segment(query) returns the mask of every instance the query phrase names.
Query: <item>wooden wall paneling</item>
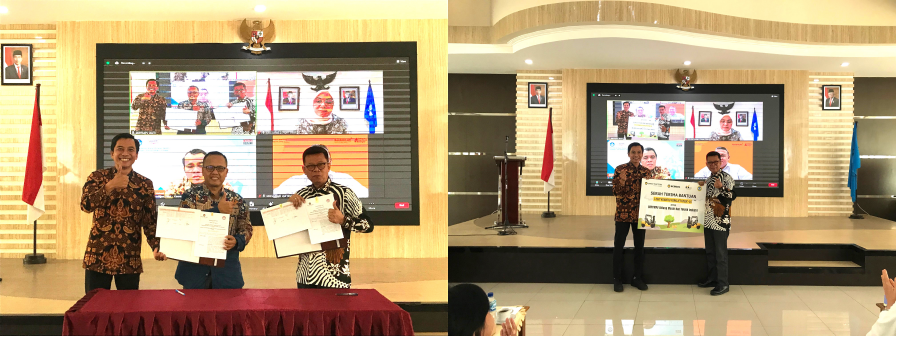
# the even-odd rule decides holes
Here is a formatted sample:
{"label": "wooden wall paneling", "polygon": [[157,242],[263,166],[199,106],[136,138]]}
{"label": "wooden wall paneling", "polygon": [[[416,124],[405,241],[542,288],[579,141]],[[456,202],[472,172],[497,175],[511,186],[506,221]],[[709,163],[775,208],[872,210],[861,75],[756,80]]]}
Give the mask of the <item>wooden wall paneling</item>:
{"label": "wooden wall paneling", "polygon": [[[726,70],[699,70],[701,80],[695,85],[710,84],[785,84],[784,198],[740,198],[734,212],[734,216],[807,217],[807,160],[808,118],[806,81],[809,73],[804,71]],[[613,215],[615,211],[614,197],[608,196],[585,196],[587,155],[586,148],[586,83],[675,83],[672,70],[599,69],[563,69],[564,84],[563,91],[565,116],[563,136],[563,174],[565,185],[563,192],[563,210],[565,214],[582,215]]]}
{"label": "wooden wall paneling", "polygon": [[552,191],[551,198],[551,210],[559,214],[565,201],[562,197],[564,187],[562,157],[564,122],[563,77],[561,71],[537,71],[518,71],[517,75],[516,114],[517,155],[527,157],[520,187],[521,213],[540,213],[545,211],[548,196],[544,191],[544,183],[541,179],[541,171],[543,159],[549,109],[545,108],[528,109],[529,96],[527,82],[548,82],[548,89],[546,94],[548,105],[552,110],[554,156],[555,160],[555,187]]}
{"label": "wooden wall paneling", "polygon": [[[278,30],[277,40],[269,46],[275,49],[278,43],[311,42],[417,41],[418,45],[418,88],[420,187],[420,226],[376,226],[373,233],[353,236],[353,258],[434,258],[447,256],[447,96],[447,20],[320,20],[296,21],[274,20]],[[95,64],[96,43],[239,43],[239,21],[159,21],[155,22],[61,22],[57,25],[60,59],[60,77],[64,82],[59,88],[60,110],[68,112],[59,117],[59,194],[58,199],[61,222],[56,232],[60,258],[77,259],[82,258],[91,222],[90,215],[80,211],[78,205],[82,185],[89,174],[96,169]],[[248,257],[274,257],[273,245],[268,241],[263,227],[255,227],[254,237],[241,256]],[[151,258],[148,246],[144,243],[143,257]]]}
{"label": "wooden wall paneling", "polygon": [[[824,73],[814,72],[809,74],[808,83],[809,138],[808,143],[808,215],[813,216],[845,216],[854,211],[847,182],[853,129],[854,106],[853,73]],[[822,90],[822,85],[841,85],[841,110],[822,110],[822,102],[825,94]]]}
{"label": "wooden wall paneling", "polygon": [[[632,1],[605,1],[573,1],[548,4],[524,9],[506,16],[487,29],[469,26],[452,27],[449,42],[456,43],[505,43],[516,36],[543,29],[580,25],[622,24],[668,28],[705,34],[770,41],[824,44],[894,44],[897,40],[897,26],[846,26],[791,23],[743,18],[660,4]],[[483,39],[485,33],[491,34],[488,42]]]}
{"label": "wooden wall paneling", "polygon": [[[0,258],[20,258],[33,251],[33,224],[26,223],[26,205],[21,199],[34,105],[35,86],[0,86]],[[56,76],[56,27],[52,24],[0,24],[0,42],[7,44],[32,44],[34,83],[41,83],[41,111],[43,127],[43,141],[47,170],[44,175],[46,214],[37,221],[37,251],[50,258],[57,257],[56,233],[57,229],[57,137],[56,133],[58,120]]]}

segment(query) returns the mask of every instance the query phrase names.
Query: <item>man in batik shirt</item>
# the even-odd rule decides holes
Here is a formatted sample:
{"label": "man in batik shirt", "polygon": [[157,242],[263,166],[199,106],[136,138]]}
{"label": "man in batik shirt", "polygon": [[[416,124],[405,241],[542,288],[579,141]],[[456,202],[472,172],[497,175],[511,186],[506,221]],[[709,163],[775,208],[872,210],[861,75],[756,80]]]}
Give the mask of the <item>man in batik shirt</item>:
{"label": "man in batik shirt", "polygon": [[330,194],[334,196],[334,208],[329,210],[328,219],[333,223],[341,225],[344,237],[348,243],[345,248],[340,248],[310,253],[300,254],[296,274],[297,288],[349,288],[351,284],[351,277],[349,269],[349,256],[351,244],[350,236],[352,232],[369,233],[373,231],[373,225],[361,202],[352,190],[327,178],[330,170],[330,152],[324,145],[313,145],[303,152],[303,170],[306,175],[311,180],[312,184],[301,189],[289,199],[296,207],[300,207],[308,199]]}
{"label": "man in batik shirt", "polygon": [[247,97],[248,92],[245,84],[241,82],[237,82],[234,86],[234,95],[238,98],[227,103],[226,105],[229,109],[234,106],[242,107],[242,112],[245,114],[250,115],[250,122],[241,122],[239,127],[234,127],[233,131],[238,133],[249,132],[254,132],[256,117],[256,111],[253,99]]}
{"label": "man in batik shirt", "polygon": [[629,139],[628,134],[628,127],[629,117],[634,116],[633,112],[629,111],[630,106],[630,102],[625,102],[621,105],[623,106],[623,110],[616,112],[615,118],[617,125],[617,137],[621,139]]}
{"label": "man in batik shirt", "polygon": [[671,179],[671,174],[668,169],[661,166],[657,165],[657,154],[655,149],[650,147],[645,149],[641,163],[641,165],[645,167],[650,171],[649,174],[648,179]]}
{"label": "man in batik shirt", "polygon": [[616,198],[615,231],[613,259],[614,291],[623,292],[623,248],[630,229],[632,229],[635,249],[634,267],[634,276],[631,281],[631,285],[641,290],[647,290],[648,288],[643,279],[644,252],[645,230],[638,229],[638,215],[640,199],[641,182],[643,178],[650,178],[650,171],[645,167],[640,165],[643,155],[644,148],[641,144],[634,142],[628,146],[628,154],[630,161],[615,168],[613,179],[613,192]]}
{"label": "man in batik shirt", "polygon": [[166,108],[168,107],[168,103],[165,98],[157,94],[158,90],[158,82],[154,79],[149,79],[146,83],[146,92],[137,95],[131,106],[132,110],[138,110],[138,119],[135,131],[142,132],[146,134],[152,134],[151,132],[158,134],[162,134],[161,127],[163,121],[165,124],[165,128],[169,129],[165,120]]}
{"label": "man in batik shirt", "polygon": [[212,119],[211,107],[206,102],[198,101],[200,92],[198,86],[190,86],[188,89],[188,100],[183,101],[178,104],[178,108],[180,109],[196,111],[196,119],[195,123],[197,127],[196,130],[190,130],[178,131],[178,134],[206,134],[206,127]]}
{"label": "man in batik shirt", "polygon": [[239,252],[243,251],[251,239],[253,231],[249,218],[248,207],[240,195],[223,187],[228,172],[227,159],[221,152],[213,151],[205,155],[202,169],[204,180],[202,184],[186,191],[181,198],[180,207],[197,209],[206,212],[230,214],[230,218],[228,234],[221,243],[227,252],[226,259],[223,267],[216,267],[188,262],[179,261],[175,276],[176,280],[186,289],[241,289],[244,285],[241,266],[239,259]]}
{"label": "man in batik shirt", "polygon": [[670,135],[671,120],[671,116],[667,114],[665,106],[661,105],[658,109],[659,109],[660,115],[657,119],[658,127],[658,139],[663,140],[668,140]]}
{"label": "man in batik shirt", "polygon": [[157,216],[153,184],[151,180],[133,170],[132,166],[138,156],[139,144],[131,134],[118,134],[111,141],[111,156],[116,166],[92,172],[82,189],[81,206],[82,211],[93,214],[93,224],[91,228],[82,266],[85,270],[85,293],[97,288],[110,289],[114,278],[117,290],[135,290],[139,288],[140,275],[143,271],[140,255],[141,249],[141,229],[145,234],[148,245],[154,249],[154,256],[159,259],[159,240],[155,237]]}
{"label": "man in batik shirt", "polygon": [[[736,197],[734,191],[734,178],[720,168],[721,164],[721,156],[719,152],[713,151],[706,154],[706,164],[711,174],[703,181],[698,184],[706,187],[706,201],[704,219],[704,226],[705,254],[707,263],[708,279],[697,285],[702,288],[714,287],[709,294],[714,296],[721,295],[729,291],[728,274],[728,258],[727,241],[731,227],[730,210],[732,202]],[[713,208],[718,208],[722,211],[717,214]]]}

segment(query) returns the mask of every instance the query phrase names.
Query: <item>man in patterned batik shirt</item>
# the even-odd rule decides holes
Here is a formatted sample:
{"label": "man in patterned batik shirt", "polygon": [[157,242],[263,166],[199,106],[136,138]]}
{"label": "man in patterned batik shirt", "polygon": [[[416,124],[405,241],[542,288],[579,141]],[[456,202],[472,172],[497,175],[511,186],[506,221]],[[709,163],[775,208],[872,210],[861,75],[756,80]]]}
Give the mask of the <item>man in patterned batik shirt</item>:
{"label": "man in patterned batik shirt", "polygon": [[204,180],[202,184],[194,186],[182,195],[180,207],[197,209],[206,212],[230,214],[228,235],[221,243],[224,249],[227,250],[226,259],[223,267],[216,267],[189,262],[179,261],[175,275],[176,280],[186,289],[241,289],[244,285],[241,266],[239,259],[239,252],[243,251],[251,239],[253,231],[249,218],[248,207],[240,195],[223,187],[228,171],[228,164],[226,156],[220,152],[212,151],[205,155],[202,169]]}
{"label": "man in patterned batik shirt", "polygon": [[641,182],[643,178],[652,179],[650,170],[640,164],[644,149],[641,144],[634,142],[628,146],[628,155],[631,161],[615,167],[613,179],[613,192],[616,199],[615,232],[613,258],[614,292],[623,292],[623,250],[628,233],[631,227],[635,247],[634,268],[634,276],[631,281],[631,285],[641,290],[647,290],[648,288],[643,279],[644,252],[645,230],[638,228],[638,217],[640,198]]}
{"label": "man in patterned batik shirt", "polygon": [[668,140],[670,135],[671,120],[671,116],[666,112],[666,107],[662,105],[658,107],[660,115],[657,119],[658,127],[658,140]]}
{"label": "man in patterned batik shirt", "polygon": [[630,106],[630,102],[625,102],[621,105],[623,106],[623,110],[616,112],[615,118],[617,125],[617,137],[621,139],[629,139],[628,134],[628,127],[629,117],[634,116],[634,112],[629,111]]}
{"label": "man in patterned batik shirt", "polygon": [[[307,199],[329,194],[333,194],[335,201],[334,208],[329,211],[328,217],[330,221],[342,225],[344,237],[349,240],[352,232],[369,233],[373,231],[373,225],[365,211],[362,203],[351,189],[332,181],[328,177],[330,169],[330,154],[325,145],[314,145],[303,151],[303,171],[313,184],[299,190],[289,200],[298,208]],[[349,256],[351,244],[351,239],[346,247],[318,252],[300,254],[296,274],[297,288],[349,288],[351,284],[351,277],[349,269]]]}
{"label": "man in patterned batik shirt", "polygon": [[[732,176],[720,169],[721,159],[720,152],[709,152],[706,156],[706,164],[711,173],[705,181],[698,182],[702,186],[706,186],[706,200],[704,220],[705,227],[704,231],[705,249],[709,279],[697,285],[702,288],[713,287],[710,294],[714,296],[721,295],[729,291],[728,274],[728,262],[727,241],[730,231],[730,209],[732,201],[736,198],[734,191],[734,180]],[[721,209],[720,216],[715,215],[714,206]]]}
{"label": "man in patterned batik shirt", "polygon": [[131,108],[138,111],[138,118],[135,131],[142,132],[149,134],[162,134],[161,127],[162,122],[166,123],[164,128],[169,129],[165,120],[166,110],[168,103],[166,99],[157,94],[158,90],[158,83],[156,79],[150,79],[146,81],[146,86],[147,92],[138,94],[132,103]]}
{"label": "man in patterned batik shirt", "polygon": [[247,97],[247,88],[245,84],[241,82],[237,82],[234,86],[234,95],[238,98],[227,103],[226,105],[229,109],[234,106],[243,106],[242,113],[250,115],[250,122],[240,122],[241,126],[233,128],[233,131],[241,133],[246,132],[254,132],[254,128],[256,119],[256,111],[253,99]]}
{"label": "man in patterned batik shirt", "polygon": [[196,111],[197,114],[195,124],[198,127],[194,130],[190,130],[178,131],[178,134],[206,134],[206,127],[212,119],[211,107],[206,102],[198,101],[200,92],[198,86],[190,86],[188,89],[188,100],[183,101],[178,104],[178,108],[180,109]]}
{"label": "man in patterned batik shirt", "polygon": [[115,163],[113,167],[92,172],[82,189],[81,208],[84,212],[93,213],[93,222],[83,261],[85,272],[85,293],[98,288],[111,289],[111,283],[114,278],[118,290],[135,290],[139,288],[140,275],[143,271],[140,255],[141,249],[141,229],[145,234],[148,245],[154,249],[154,256],[158,261],[163,257],[158,253],[159,241],[155,236],[157,215],[153,185],[151,180],[132,170],[132,166],[138,156],[139,144],[131,134],[118,134],[111,141],[111,157]]}

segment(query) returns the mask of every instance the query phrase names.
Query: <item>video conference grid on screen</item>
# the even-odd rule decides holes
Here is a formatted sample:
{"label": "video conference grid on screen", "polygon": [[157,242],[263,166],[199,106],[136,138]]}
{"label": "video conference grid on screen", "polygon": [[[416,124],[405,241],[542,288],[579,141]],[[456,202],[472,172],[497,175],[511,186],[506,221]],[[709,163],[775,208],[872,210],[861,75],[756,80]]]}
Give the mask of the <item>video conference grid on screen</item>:
{"label": "video conference grid on screen", "polygon": [[694,93],[657,93],[645,87],[647,92],[637,93],[603,92],[590,92],[589,130],[590,148],[588,189],[591,195],[610,195],[615,167],[629,161],[626,147],[633,142],[639,142],[645,149],[641,164],[655,171],[660,179],[687,180],[705,179],[710,173],[705,164],[706,152],[715,151],[721,154],[722,170],[732,175],[738,188],[756,189],[748,195],[776,196],[772,192],[781,189],[781,171],[780,94]]}
{"label": "video conference grid on screen", "polygon": [[[302,172],[302,152],[313,144],[325,144],[331,153],[331,179],[354,190],[369,211],[412,211],[412,132],[410,80],[407,59],[397,58],[303,59],[233,59],[184,60],[166,59],[117,60],[106,64],[103,71],[103,135],[107,142],[117,133],[133,133],[141,144],[140,159],[134,165],[135,170],[152,179],[160,205],[175,204],[186,188],[203,182],[201,162],[205,153],[218,150],[227,156],[229,170],[226,187],[246,198],[251,212],[276,204],[311,183]],[[103,153],[105,168],[113,165],[107,153]]]}

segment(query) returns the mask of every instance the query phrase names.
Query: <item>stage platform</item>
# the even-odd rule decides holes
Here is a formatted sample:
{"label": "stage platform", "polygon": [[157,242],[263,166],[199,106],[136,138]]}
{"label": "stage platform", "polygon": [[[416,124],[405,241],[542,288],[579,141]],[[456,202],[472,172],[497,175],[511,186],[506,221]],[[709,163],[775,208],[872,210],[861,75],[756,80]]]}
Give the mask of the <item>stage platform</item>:
{"label": "stage platform", "polygon": [[[57,322],[59,331],[56,335],[61,334],[62,316],[74,303],[84,295],[84,271],[81,260],[60,260],[50,259],[46,265],[23,265],[22,259],[0,259],[0,325],[4,326],[0,335],[9,335],[10,325],[37,327],[47,325],[52,330],[33,330],[53,333]],[[351,267],[353,282],[352,287],[358,289],[375,289],[411,314],[415,332],[444,332],[447,326],[447,259],[443,258],[425,259],[351,259]],[[269,289],[296,288],[295,274],[298,257],[282,258],[241,258],[245,284],[244,289]],[[144,272],[141,276],[140,289],[177,289],[181,287],[173,277],[178,262],[172,260],[161,262],[144,259]]]}
{"label": "stage platform", "polygon": [[[764,217],[737,217],[733,219],[733,230],[728,240],[730,263],[730,283],[735,284],[833,285],[880,285],[880,270],[886,268],[893,274],[897,233],[895,222],[869,216],[861,220],[852,220],[845,217],[776,218]],[[517,229],[517,235],[498,236],[494,230],[486,230],[497,218],[493,215],[449,226],[449,282],[612,283],[612,254],[614,230],[612,216],[561,216],[545,219],[538,214],[524,214],[523,218],[530,227]],[[650,283],[685,284],[699,281],[706,276],[703,235],[693,233],[649,231],[646,235],[646,280]],[[632,234],[628,238],[624,255],[627,262],[626,277],[632,273]]]}

